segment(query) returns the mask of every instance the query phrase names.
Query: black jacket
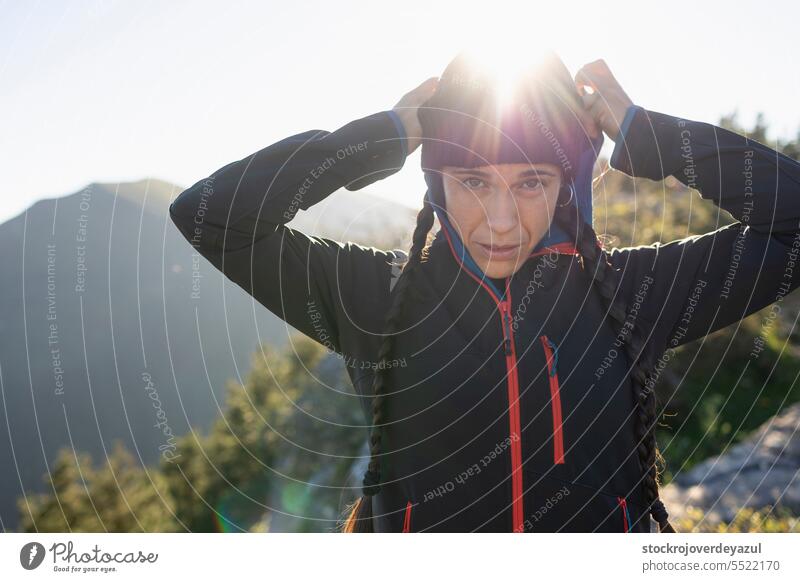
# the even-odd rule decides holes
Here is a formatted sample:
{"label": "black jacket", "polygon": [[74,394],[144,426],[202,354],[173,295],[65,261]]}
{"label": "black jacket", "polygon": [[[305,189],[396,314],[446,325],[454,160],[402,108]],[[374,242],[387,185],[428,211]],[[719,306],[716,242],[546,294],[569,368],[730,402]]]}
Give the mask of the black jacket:
{"label": "black jacket", "polygon": [[[651,531],[640,485],[642,474],[635,448],[634,399],[627,373],[628,363],[603,304],[569,242],[536,251],[498,294],[459,259],[458,243],[440,229],[417,283],[405,330],[397,336],[389,378],[381,492],[373,499],[376,531]],[[301,209],[306,209],[341,187],[354,190],[397,172],[405,160],[395,124],[385,111],[353,121],[334,132],[312,131],[289,137],[222,168],[182,193],[169,208],[174,222],[202,255],[271,311],[302,332],[341,354],[368,419],[374,369],[382,328],[403,250],[388,251],[309,236],[284,225]],[[800,242],[800,164],[759,143],[715,126],[638,108],[612,159],[612,166],[628,174],[658,180],[671,174],[732,214],[739,222],[709,233],[661,244],[609,250],[609,257],[621,276],[619,292],[629,307],[629,324],[644,333],[654,363],[678,346],[729,325],[770,304],[800,285],[800,273],[793,272]]]}

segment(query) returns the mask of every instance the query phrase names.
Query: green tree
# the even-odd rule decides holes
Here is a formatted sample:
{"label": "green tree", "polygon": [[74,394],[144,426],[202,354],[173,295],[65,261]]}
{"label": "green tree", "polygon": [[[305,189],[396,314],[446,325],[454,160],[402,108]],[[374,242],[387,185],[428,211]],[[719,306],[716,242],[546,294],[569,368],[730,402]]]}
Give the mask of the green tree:
{"label": "green tree", "polygon": [[194,430],[178,439],[174,459],[162,459],[157,467],[144,468],[119,444],[105,465],[94,468],[88,455],[62,450],[47,481],[53,492],[26,496],[18,501],[23,531],[208,531],[237,531],[264,530],[267,525],[290,531],[329,531],[334,528],[343,505],[353,499],[357,491],[342,488],[367,436],[362,410],[339,358],[312,340],[298,335],[282,353],[264,345],[253,357],[252,369],[243,385],[229,383],[224,411],[205,435]]}
{"label": "green tree", "polygon": [[122,445],[116,442],[104,465],[94,468],[89,454],[63,449],[59,452],[52,472],[45,479],[54,493],[29,495],[17,501],[22,517],[20,526],[22,531],[55,532],[110,532],[177,531],[175,520],[163,509],[169,502],[165,479],[158,470],[145,471]]}

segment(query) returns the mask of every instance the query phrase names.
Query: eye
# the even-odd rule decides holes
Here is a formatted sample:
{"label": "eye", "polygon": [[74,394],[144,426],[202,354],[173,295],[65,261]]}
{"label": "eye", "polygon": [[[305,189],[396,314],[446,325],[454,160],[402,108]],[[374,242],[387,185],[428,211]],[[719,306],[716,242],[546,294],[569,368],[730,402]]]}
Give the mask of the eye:
{"label": "eye", "polygon": [[480,178],[474,177],[468,177],[461,181],[467,188],[472,189],[476,189],[484,186],[484,182]]}
{"label": "eye", "polygon": [[523,186],[528,189],[538,189],[544,186],[543,182],[537,178],[526,180],[523,184]]}

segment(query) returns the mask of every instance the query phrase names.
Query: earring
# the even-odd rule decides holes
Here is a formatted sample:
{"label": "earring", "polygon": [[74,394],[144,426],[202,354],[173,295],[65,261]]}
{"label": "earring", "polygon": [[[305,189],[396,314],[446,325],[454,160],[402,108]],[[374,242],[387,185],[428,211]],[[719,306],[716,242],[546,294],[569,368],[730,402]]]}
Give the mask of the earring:
{"label": "earring", "polygon": [[570,194],[569,200],[562,204],[557,204],[557,207],[563,207],[567,206],[572,203],[575,196],[575,192],[572,182],[567,186],[562,183],[560,191],[559,198],[562,198],[561,194],[565,188],[569,190]]}

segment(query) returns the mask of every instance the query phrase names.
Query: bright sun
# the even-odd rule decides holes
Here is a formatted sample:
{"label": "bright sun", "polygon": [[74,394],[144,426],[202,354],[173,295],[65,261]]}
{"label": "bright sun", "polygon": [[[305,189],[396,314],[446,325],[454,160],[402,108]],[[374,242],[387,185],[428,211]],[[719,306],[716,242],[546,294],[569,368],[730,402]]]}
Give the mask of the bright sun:
{"label": "bright sun", "polygon": [[521,74],[541,61],[549,47],[539,46],[529,42],[521,43],[506,43],[493,43],[484,45],[479,48],[469,47],[464,50],[465,54],[480,68],[491,71],[495,78],[498,101],[498,106],[501,107],[507,103],[511,96],[515,83]]}
{"label": "bright sun", "polygon": [[515,78],[524,70],[533,66],[543,58],[550,50],[562,57],[560,49],[584,44],[586,40],[576,33],[573,22],[575,7],[571,1],[558,3],[526,2],[519,1],[495,6],[478,11],[470,10],[463,7],[448,12],[449,24],[441,40],[451,47],[451,56],[457,52],[465,52],[478,64],[486,67],[493,72],[496,78],[498,97],[501,103],[508,101]]}

